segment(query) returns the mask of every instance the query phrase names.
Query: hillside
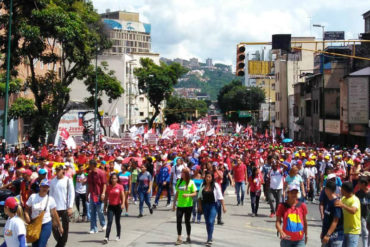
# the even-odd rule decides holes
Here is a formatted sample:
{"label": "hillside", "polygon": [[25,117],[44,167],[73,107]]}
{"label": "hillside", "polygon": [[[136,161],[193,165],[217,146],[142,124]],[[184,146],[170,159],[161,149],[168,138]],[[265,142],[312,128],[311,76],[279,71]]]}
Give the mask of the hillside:
{"label": "hillside", "polygon": [[230,83],[234,78],[235,80],[235,75],[230,71],[230,67],[226,65],[221,64],[217,64],[213,67],[209,68],[200,64],[199,68],[194,68],[189,71],[186,75],[181,78],[176,86],[178,88],[200,88],[202,93],[207,93],[210,97],[211,100],[216,100],[219,90],[226,84]]}

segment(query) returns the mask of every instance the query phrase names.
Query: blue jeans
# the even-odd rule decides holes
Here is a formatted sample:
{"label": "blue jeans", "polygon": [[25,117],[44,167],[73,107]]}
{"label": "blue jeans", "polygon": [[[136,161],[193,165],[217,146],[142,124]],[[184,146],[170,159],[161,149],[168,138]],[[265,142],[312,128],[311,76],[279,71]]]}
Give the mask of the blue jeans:
{"label": "blue jeans", "polygon": [[358,246],[359,238],[360,235],[354,234],[344,234],[344,236],[343,247],[356,247]]}
{"label": "blue jeans", "polygon": [[44,224],[42,224],[42,227],[40,235],[39,240],[33,243],[32,242],[32,247],[46,247],[47,245],[48,240],[50,237],[52,230],[52,221],[49,222]]}
{"label": "blue jeans", "polygon": [[98,231],[97,222],[97,215],[98,215],[100,223],[100,224],[103,228],[106,224],[103,211],[104,203],[100,202],[93,202],[92,198],[90,198],[90,230],[93,231],[97,232]]}
{"label": "blue jeans", "polygon": [[139,213],[142,214],[143,214],[143,211],[144,201],[150,210],[151,207],[150,200],[150,195],[151,197],[150,193],[147,193],[147,190],[143,190],[139,189],[138,192],[140,202],[139,205]]}
{"label": "blue jeans", "polygon": [[302,240],[298,241],[282,240],[281,239],[280,246],[281,247],[304,247],[306,246],[304,241],[305,239],[304,237]]}
{"label": "blue jeans", "polygon": [[136,186],[136,182],[132,182],[131,185],[131,194],[132,194],[131,196],[133,197],[134,201],[137,201],[137,193]]}
{"label": "blue jeans", "polygon": [[[235,182],[235,189],[237,197],[237,202],[239,203],[244,201],[245,189],[245,183],[244,181],[242,182]],[[240,196],[240,192],[241,190],[241,194]]]}
{"label": "blue jeans", "polygon": [[333,241],[330,239],[328,243],[326,245],[322,245],[322,247],[342,247],[343,243],[343,241],[341,240],[337,240]]}
{"label": "blue jeans", "polygon": [[192,208],[193,221],[195,221],[195,217],[197,216],[197,221],[200,221],[201,219],[201,213],[198,212],[198,204],[199,202],[197,197],[193,197],[193,210]]}
{"label": "blue jeans", "polygon": [[171,192],[169,183],[166,183],[165,187],[163,184],[158,184],[158,189],[155,200],[155,204],[158,205],[159,200],[163,190],[165,189],[167,192],[167,204],[170,204],[171,202]]}
{"label": "blue jeans", "polygon": [[363,246],[368,247],[368,234],[369,236],[368,232],[367,227],[367,222],[365,218],[361,217],[361,234]]}
{"label": "blue jeans", "polygon": [[90,203],[86,201],[85,203],[86,203],[87,216],[87,220],[90,221],[91,217],[90,210]]}
{"label": "blue jeans", "polygon": [[202,209],[203,211],[206,224],[207,234],[207,241],[213,240],[212,239],[214,228],[215,219],[217,214],[217,203],[202,203]]}

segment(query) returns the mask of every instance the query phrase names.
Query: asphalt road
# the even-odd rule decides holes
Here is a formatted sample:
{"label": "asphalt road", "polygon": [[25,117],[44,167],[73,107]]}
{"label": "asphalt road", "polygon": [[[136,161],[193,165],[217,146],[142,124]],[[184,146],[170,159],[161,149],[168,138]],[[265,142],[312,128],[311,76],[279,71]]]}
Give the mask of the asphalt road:
{"label": "asphalt road", "polygon": [[[259,217],[250,217],[251,210],[249,196],[246,196],[246,201],[244,206],[236,206],[236,198],[230,186],[225,196],[227,211],[222,220],[226,223],[222,226],[215,225],[213,246],[241,246],[245,247],[254,246],[280,246],[275,227],[275,220],[268,217],[270,212],[268,204],[262,200],[259,211]],[[128,217],[121,216],[122,233],[120,242],[115,241],[116,232],[115,223],[112,224],[111,239],[107,246],[125,246],[129,247],[144,246],[173,246],[177,238],[175,213],[165,206],[165,201],[163,200],[151,216],[148,209],[144,207],[144,218],[137,218],[138,212],[138,206],[130,203],[129,213]],[[88,234],[89,228],[89,223],[71,223],[70,228],[67,246],[84,246],[89,247],[102,245],[102,241],[105,235],[101,232],[94,234]],[[316,247],[321,246],[319,238],[321,227],[321,223],[320,216],[317,204],[308,203],[308,246]],[[201,224],[192,224],[192,244],[182,244],[185,246],[204,246],[207,236],[203,218]],[[56,243],[52,235],[49,240],[48,246],[55,246]],[[183,237],[185,240],[185,225],[183,225]]]}

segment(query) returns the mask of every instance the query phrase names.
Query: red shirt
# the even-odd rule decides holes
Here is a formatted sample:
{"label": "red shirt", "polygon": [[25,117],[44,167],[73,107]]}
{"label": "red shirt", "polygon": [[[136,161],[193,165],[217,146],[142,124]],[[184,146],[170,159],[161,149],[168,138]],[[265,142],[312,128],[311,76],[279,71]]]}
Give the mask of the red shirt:
{"label": "red shirt", "polygon": [[286,208],[284,203],[280,203],[282,204],[279,204],[276,216],[280,216],[283,220],[283,229],[284,233],[290,236],[290,240],[293,241],[299,241],[303,239],[304,233],[304,220],[303,222],[304,216],[308,213],[306,204],[304,203],[301,204],[300,207],[296,208],[295,206],[289,207],[291,208]]}
{"label": "red shirt", "polygon": [[105,172],[99,169],[96,169],[96,171],[93,171],[91,170],[88,175],[87,180],[89,191],[90,195],[91,193],[91,198],[92,198],[94,202],[98,202],[99,198],[99,197],[103,191],[103,188],[106,183],[106,176]]}
{"label": "red shirt", "polygon": [[25,204],[28,200],[32,192],[31,187],[31,181],[27,182],[28,181],[22,181],[20,187],[20,194],[22,198],[22,206],[25,206]]}
{"label": "red shirt", "polygon": [[250,190],[252,192],[254,192],[261,191],[261,187],[263,182],[263,179],[261,173],[259,173],[257,177],[255,177],[252,181],[252,177],[249,178]]}
{"label": "red shirt", "polygon": [[121,195],[121,194],[124,190],[122,185],[117,183],[115,186],[109,185],[108,185],[107,189],[109,205],[113,205],[114,206],[122,204]]}
{"label": "red shirt", "polygon": [[245,175],[246,173],[246,166],[243,164],[239,165],[235,165],[233,168],[234,181],[237,182],[241,182],[245,181],[246,177]]}
{"label": "red shirt", "polygon": [[337,169],[339,170],[334,170],[335,173],[337,177],[341,177],[339,178],[343,181],[346,175],[345,171],[342,169]]}

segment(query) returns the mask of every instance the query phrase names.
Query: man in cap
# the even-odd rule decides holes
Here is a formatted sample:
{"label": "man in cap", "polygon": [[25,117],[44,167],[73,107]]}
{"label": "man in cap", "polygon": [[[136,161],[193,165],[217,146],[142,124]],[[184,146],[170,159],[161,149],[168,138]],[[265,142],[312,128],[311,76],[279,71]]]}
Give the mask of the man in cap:
{"label": "man in cap", "polygon": [[44,169],[39,169],[38,174],[38,176],[36,180],[32,183],[31,188],[32,194],[34,193],[38,193],[40,189],[40,184],[42,180],[46,178],[47,175],[47,171]]}
{"label": "man in cap", "polygon": [[31,194],[31,179],[32,171],[28,169],[25,169],[23,173],[23,180],[21,183],[20,187],[21,203],[22,206],[25,207],[25,205],[28,199]]}
{"label": "man in cap", "polygon": [[62,225],[65,232],[61,235],[57,228],[53,228],[53,233],[54,237],[57,242],[56,247],[65,247],[68,239],[69,217],[72,216],[75,193],[72,179],[65,176],[65,165],[59,165],[55,167],[56,173],[56,177],[50,181],[50,187],[50,193],[49,191],[50,196],[54,198],[56,205],[56,209],[58,214],[62,221]]}

